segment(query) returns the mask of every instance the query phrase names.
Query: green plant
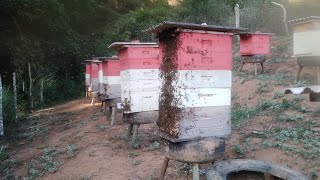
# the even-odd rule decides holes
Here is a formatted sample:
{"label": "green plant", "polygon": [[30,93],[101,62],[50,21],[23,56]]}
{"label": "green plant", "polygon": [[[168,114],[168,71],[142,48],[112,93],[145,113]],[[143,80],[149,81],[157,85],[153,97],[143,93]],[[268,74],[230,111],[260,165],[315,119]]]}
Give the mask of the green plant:
{"label": "green plant", "polygon": [[259,82],[256,86],[256,91],[254,91],[258,94],[260,94],[267,93],[269,90],[267,84],[268,83],[263,82]]}
{"label": "green plant", "polygon": [[8,154],[4,146],[1,146],[0,149],[0,162],[1,162],[7,159],[8,158]]}
{"label": "green plant", "polygon": [[95,127],[100,130],[104,130],[110,128],[111,128],[111,126],[103,124],[96,124]]}
{"label": "green plant", "polygon": [[236,144],[234,147],[234,152],[240,156],[240,157],[244,156],[245,151],[243,149],[240,144]]}
{"label": "green plant", "polygon": [[284,122],[289,122],[303,120],[304,118],[304,116],[299,114],[295,114],[297,115],[287,116],[289,115],[281,116],[276,116],[273,118],[275,121]]}
{"label": "green plant", "polygon": [[75,144],[68,144],[66,148],[67,149],[67,153],[69,157],[74,157],[76,155],[77,147]]}

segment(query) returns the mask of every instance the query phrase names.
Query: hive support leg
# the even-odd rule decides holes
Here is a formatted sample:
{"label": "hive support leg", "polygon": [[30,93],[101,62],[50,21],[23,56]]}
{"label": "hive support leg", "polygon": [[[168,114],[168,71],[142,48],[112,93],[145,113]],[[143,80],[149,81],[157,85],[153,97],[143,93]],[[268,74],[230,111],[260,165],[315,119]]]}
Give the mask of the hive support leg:
{"label": "hive support leg", "polygon": [[200,180],[199,168],[199,164],[193,164],[193,180]]}
{"label": "hive support leg", "polygon": [[126,136],[127,140],[128,139],[130,138],[132,134],[133,124],[129,124],[128,129]]}
{"label": "hive support leg", "polygon": [[259,63],[261,64],[262,72],[264,72],[264,67],[263,63]]}
{"label": "hive support leg", "polygon": [[303,68],[303,66],[299,66],[298,72],[297,73],[296,82],[298,82],[301,72]]}
{"label": "hive support leg", "polygon": [[111,124],[109,125],[113,126],[115,121],[116,107],[111,107],[112,110],[110,111],[112,111],[111,116]]}
{"label": "hive support leg", "polygon": [[162,165],[160,173],[160,175],[159,179],[162,180],[164,179],[168,165],[168,164],[170,160],[170,158],[169,160],[166,156],[165,158]]}
{"label": "hive support leg", "polygon": [[134,126],[133,135],[131,143],[132,146],[136,140],[138,133],[138,131],[140,124],[138,124]]}
{"label": "hive support leg", "polygon": [[95,97],[93,97],[91,103],[92,106],[95,107],[95,103],[96,101]]}
{"label": "hive support leg", "polygon": [[243,68],[245,64],[245,63],[242,62],[242,63],[238,71],[239,71],[240,73]]}
{"label": "hive support leg", "polygon": [[257,63],[254,63],[255,75],[256,78],[257,76]]}
{"label": "hive support leg", "polygon": [[101,112],[103,112],[103,110],[105,102],[103,101],[101,101],[101,110],[100,108]]}

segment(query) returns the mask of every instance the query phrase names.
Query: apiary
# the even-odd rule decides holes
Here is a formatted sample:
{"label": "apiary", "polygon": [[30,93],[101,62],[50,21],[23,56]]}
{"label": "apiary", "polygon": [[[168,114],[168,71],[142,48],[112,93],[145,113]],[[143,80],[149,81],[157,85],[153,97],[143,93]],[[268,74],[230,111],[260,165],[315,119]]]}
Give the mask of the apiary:
{"label": "apiary", "polygon": [[104,58],[100,58],[99,60],[102,61],[103,75],[103,82],[105,89],[105,90],[104,94],[109,98],[120,98],[121,96],[121,92],[120,73],[120,62],[118,57],[108,57]]}
{"label": "apiary", "polygon": [[158,124],[160,136],[173,142],[189,141],[199,138],[210,137],[223,138],[229,136],[231,132],[231,108],[232,60],[232,32],[240,32],[240,29],[228,27],[191,24],[183,23],[166,22],[148,30],[158,34],[160,50],[160,77],[161,89],[159,103],[159,117]]}
{"label": "apiary", "polygon": [[119,53],[120,65],[121,87],[121,99],[124,109],[124,114],[128,114],[141,112],[156,111],[158,110],[159,85],[159,51],[157,43],[139,43],[125,42],[123,43],[113,43],[109,47],[117,49]]}

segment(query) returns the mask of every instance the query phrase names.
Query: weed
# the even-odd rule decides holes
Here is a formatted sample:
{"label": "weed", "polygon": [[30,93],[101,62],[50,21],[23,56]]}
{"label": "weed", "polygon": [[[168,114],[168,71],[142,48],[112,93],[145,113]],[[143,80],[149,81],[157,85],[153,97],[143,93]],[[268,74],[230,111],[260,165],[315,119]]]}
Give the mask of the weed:
{"label": "weed", "polygon": [[103,124],[96,124],[95,127],[100,130],[104,130],[110,128],[111,128],[111,126]]}
{"label": "weed", "polygon": [[140,153],[134,152],[136,151],[129,150],[128,155],[129,158],[134,158],[140,155],[138,154]]}
{"label": "weed", "polygon": [[263,82],[259,82],[256,86],[257,87],[255,92],[258,94],[261,94],[266,93],[270,90],[269,89],[267,85],[267,83]]}
{"label": "weed", "polygon": [[238,126],[246,119],[250,119],[254,117],[259,114],[259,110],[255,108],[252,108],[247,107],[243,108],[237,108],[232,111],[232,122]]}
{"label": "weed", "polygon": [[68,146],[67,144],[66,150],[67,148],[67,153],[69,157],[74,157],[76,154],[77,148],[75,144],[69,144]]}
{"label": "weed", "polygon": [[148,150],[149,151],[153,151],[160,148],[160,143],[156,141],[154,142],[153,143],[149,145]]}
{"label": "weed", "polygon": [[141,137],[140,133],[138,133],[132,144],[132,147],[136,149],[141,147]]}
{"label": "weed", "polygon": [[276,92],[273,97],[273,99],[277,99],[282,98],[284,97],[284,93],[282,92]]}
{"label": "weed", "polygon": [[290,122],[302,120],[304,119],[304,116],[299,114],[295,114],[297,115],[287,116],[289,115],[281,116],[276,116],[272,119],[274,119],[274,121],[283,122]]}
{"label": "weed", "polygon": [[313,180],[317,180],[318,178],[317,172],[314,170],[313,169],[310,173],[310,178]]}
{"label": "weed", "polygon": [[4,161],[5,160],[8,158],[8,154],[4,146],[1,146],[0,151],[0,162]]}
{"label": "weed", "polygon": [[241,146],[240,144],[236,144],[234,148],[234,152],[240,156],[241,157],[243,157],[245,152]]}
{"label": "weed", "polygon": [[42,156],[36,158],[31,160],[28,165],[28,176],[23,179],[36,179],[46,174],[56,172],[60,163],[53,160],[58,151],[54,149],[44,149],[43,154]]}

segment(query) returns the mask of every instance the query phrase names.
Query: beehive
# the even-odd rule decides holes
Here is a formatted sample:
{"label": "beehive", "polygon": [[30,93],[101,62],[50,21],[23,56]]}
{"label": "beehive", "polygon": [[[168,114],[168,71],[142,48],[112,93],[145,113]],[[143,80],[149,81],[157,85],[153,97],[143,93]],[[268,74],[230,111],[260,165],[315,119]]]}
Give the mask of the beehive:
{"label": "beehive", "polygon": [[265,55],[270,54],[270,40],[271,34],[261,33],[243,33],[241,34],[240,35],[240,54],[243,55]]}
{"label": "beehive", "polygon": [[124,113],[127,114],[140,112],[157,111],[158,109],[159,85],[159,49],[157,43],[113,43],[110,47],[118,50],[119,52],[120,65],[121,87],[121,100],[124,107]]}
{"label": "beehive", "polygon": [[110,98],[116,98],[121,97],[121,92],[120,73],[120,62],[118,57],[109,57],[105,58],[100,58],[101,62],[102,60],[103,74],[103,79],[106,91],[105,94],[106,95]]}
{"label": "beehive", "polygon": [[90,61],[86,61],[85,65],[86,69],[85,76],[85,84],[87,88],[90,86],[90,81],[91,67],[91,62]]}
{"label": "beehive", "polygon": [[240,31],[239,29],[216,26],[204,26],[192,24],[166,22],[150,30],[152,32],[158,33],[160,50],[160,58],[161,62],[160,69],[160,74],[161,90],[159,102],[159,119],[158,123],[160,136],[173,142],[186,141],[204,137],[225,137],[229,135],[231,131],[231,108],[232,58],[232,36],[231,32],[236,32]]}
{"label": "beehive", "polygon": [[90,76],[91,80],[90,85],[91,91],[99,91],[99,62],[97,61],[92,61],[91,66],[91,74]]}
{"label": "beehive", "polygon": [[293,55],[297,57],[306,56],[320,56],[320,52],[319,48],[320,44],[320,17],[315,16],[311,16],[311,17],[302,18],[289,21],[289,22],[293,24]]}

